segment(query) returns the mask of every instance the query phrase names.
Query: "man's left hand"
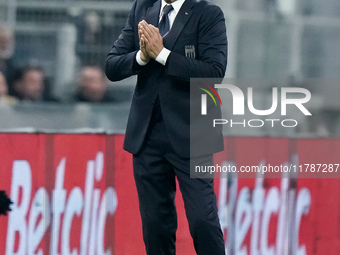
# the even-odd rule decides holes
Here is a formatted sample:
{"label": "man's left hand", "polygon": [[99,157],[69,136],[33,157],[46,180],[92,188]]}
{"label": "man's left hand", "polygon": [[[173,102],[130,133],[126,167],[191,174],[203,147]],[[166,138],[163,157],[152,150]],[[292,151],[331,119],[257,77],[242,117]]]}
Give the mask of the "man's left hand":
{"label": "man's left hand", "polygon": [[140,45],[141,54],[140,56],[142,61],[147,62],[150,60],[150,56],[148,54],[146,50],[146,46],[145,44],[144,37],[142,35],[143,33],[141,29],[143,21],[141,21],[138,26],[138,30]]}
{"label": "man's left hand", "polygon": [[145,42],[146,50],[148,54],[151,58],[156,59],[156,58],[164,47],[163,42],[163,38],[160,34],[159,29],[150,24],[149,25],[146,21],[142,21],[141,24],[140,28],[142,33],[141,34],[141,39]]}

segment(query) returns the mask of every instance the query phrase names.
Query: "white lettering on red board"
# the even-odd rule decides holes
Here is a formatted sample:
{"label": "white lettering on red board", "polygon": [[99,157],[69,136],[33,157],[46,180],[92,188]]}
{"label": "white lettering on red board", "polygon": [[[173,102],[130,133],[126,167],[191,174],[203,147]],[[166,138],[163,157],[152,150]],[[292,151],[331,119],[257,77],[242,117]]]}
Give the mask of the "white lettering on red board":
{"label": "white lettering on red board", "polygon": [[[29,162],[25,160],[16,160],[13,164],[13,170],[11,192],[10,198],[15,202],[12,206],[12,211],[9,215],[6,245],[6,255],[17,255],[21,254],[38,255],[50,254],[53,255],[82,255],[91,254],[110,255],[114,253],[109,246],[105,251],[104,243],[105,227],[107,215],[114,215],[117,207],[117,197],[114,187],[107,187],[102,195],[100,189],[94,189],[94,182],[102,181],[104,164],[104,156],[102,152],[98,152],[95,160],[88,160],[85,184],[85,192],[79,187],[75,187],[69,192],[68,199],[66,195],[68,192],[64,187],[64,178],[65,174],[66,158],[62,159],[57,167],[55,184],[51,199],[51,201],[45,187],[38,188],[31,202],[32,184],[32,171]],[[75,216],[79,217],[82,213],[82,221],[80,243],[80,251],[77,247],[71,250],[70,246],[72,221]],[[45,252],[38,247],[45,235],[47,230],[51,226],[50,250]]]}
{"label": "white lettering on red board", "polygon": [[[243,187],[238,191],[238,178],[220,178],[219,203],[219,213],[222,230],[227,233],[226,244],[228,254],[247,255],[282,255],[286,254],[307,255],[306,246],[299,243],[299,237],[301,221],[302,217],[308,215],[311,203],[311,195],[308,188],[300,188],[298,192],[296,188],[289,187],[290,178],[281,178],[281,188],[273,186],[267,189],[264,188],[264,178],[260,177],[255,179],[255,187],[252,191],[249,187]],[[269,225],[273,216],[277,217],[276,233],[275,244],[268,244]],[[236,166],[234,162],[224,162],[224,164]],[[295,154],[292,159],[297,164],[298,158]],[[249,244],[246,240],[250,233],[250,239]],[[266,162],[262,161],[258,165],[262,165]]]}

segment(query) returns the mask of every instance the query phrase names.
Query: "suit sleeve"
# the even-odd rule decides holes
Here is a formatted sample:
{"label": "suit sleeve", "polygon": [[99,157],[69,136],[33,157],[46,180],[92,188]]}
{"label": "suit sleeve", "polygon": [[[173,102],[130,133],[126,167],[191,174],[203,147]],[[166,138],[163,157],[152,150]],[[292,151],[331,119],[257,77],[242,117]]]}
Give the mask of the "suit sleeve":
{"label": "suit sleeve", "polygon": [[226,32],[225,19],[222,11],[218,6],[213,5],[206,7],[198,25],[198,59],[187,58],[187,57],[175,52],[171,52],[166,63],[167,75],[181,80],[190,81],[190,78],[223,78],[225,74],[227,63],[228,46]]}
{"label": "suit sleeve", "polygon": [[135,46],[135,19],[134,21],[137,1],[135,1],[128,17],[128,19],[124,29],[123,29],[121,34],[114,44],[106,59],[105,72],[109,80],[114,81],[118,81],[124,79],[133,75],[137,74],[142,67],[137,63],[136,59],[136,55],[138,50]]}

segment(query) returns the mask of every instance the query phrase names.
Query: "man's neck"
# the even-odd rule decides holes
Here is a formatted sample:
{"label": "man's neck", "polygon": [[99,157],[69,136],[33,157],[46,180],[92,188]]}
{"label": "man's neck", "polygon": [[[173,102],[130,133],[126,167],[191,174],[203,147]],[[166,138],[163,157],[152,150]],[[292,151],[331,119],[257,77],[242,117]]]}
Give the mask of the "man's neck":
{"label": "man's neck", "polygon": [[173,3],[174,2],[178,0],[165,0],[166,3],[169,4]]}

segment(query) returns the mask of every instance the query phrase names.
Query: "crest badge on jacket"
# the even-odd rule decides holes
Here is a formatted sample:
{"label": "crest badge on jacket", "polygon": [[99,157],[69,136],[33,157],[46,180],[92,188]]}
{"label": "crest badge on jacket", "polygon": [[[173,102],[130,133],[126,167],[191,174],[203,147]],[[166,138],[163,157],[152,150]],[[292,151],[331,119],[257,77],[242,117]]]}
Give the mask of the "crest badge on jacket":
{"label": "crest badge on jacket", "polygon": [[195,60],[196,56],[195,51],[195,46],[193,45],[186,45],[185,48],[185,56],[188,58],[194,58]]}

